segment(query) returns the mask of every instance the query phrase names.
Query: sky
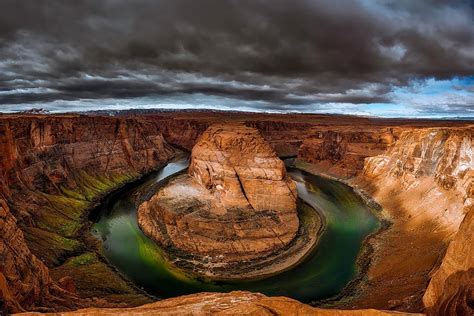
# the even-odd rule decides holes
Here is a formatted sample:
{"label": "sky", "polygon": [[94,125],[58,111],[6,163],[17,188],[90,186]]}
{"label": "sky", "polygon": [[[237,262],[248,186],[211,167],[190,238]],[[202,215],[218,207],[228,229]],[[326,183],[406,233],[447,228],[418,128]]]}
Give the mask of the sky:
{"label": "sky", "polygon": [[135,109],[207,109],[270,112],[299,112],[349,114],[394,117],[474,117],[474,0],[337,0],[100,0],[65,1],[61,0],[0,0],[0,112],[15,112],[38,108],[53,112]]}

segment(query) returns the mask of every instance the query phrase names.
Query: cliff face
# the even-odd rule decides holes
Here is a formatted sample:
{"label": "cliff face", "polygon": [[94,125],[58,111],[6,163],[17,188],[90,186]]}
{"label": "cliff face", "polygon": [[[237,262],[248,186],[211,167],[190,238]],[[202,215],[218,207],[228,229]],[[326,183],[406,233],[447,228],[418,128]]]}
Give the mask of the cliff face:
{"label": "cliff face", "polygon": [[237,208],[251,208],[256,211],[271,210],[276,210],[295,213],[296,209],[296,185],[286,174],[284,163],[278,158],[273,150],[265,141],[258,130],[240,125],[225,124],[227,125],[214,125],[208,128],[193,148],[189,173],[205,187],[213,193],[226,209]]}
{"label": "cliff face", "polygon": [[[361,295],[354,304],[359,307],[372,306],[390,306],[404,310],[419,310],[423,308],[421,299],[432,271],[439,265],[448,242],[452,239],[465,215],[472,206],[473,193],[472,189],[474,164],[473,147],[473,138],[474,132],[472,127],[460,128],[403,128],[396,140],[383,154],[366,158],[364,168],[358,177],[351,180],[351,183],[362,188],[374,198],[383,208],[382,216],[392,222],[391,227],[374,238],[369,242],[376,251],[368,272],[367,294]],[[383,284],[391,284],[389,288]]]}
{"label": "cliff face", "polygon": [[[5,308],[11,312],[19,312],[23,310],[27,310],[36,305],[51,305],[56,301],[70,307],[74,307],[74,297],[61,292],[58,286],[54,285],[49,275],[47,267],[31,253],[27,246],[22,232],[18,227],[15,219],[12,215],[6,201],[0,199],[0,278],[0,300],[4,301]],[[65,298],[69,298],[69,303]]]}
{"label": "cliff face", "polygon": [[367,158],[363,174],[379,187],[385,190],[396,189],[398,194],[406,193],[403,200],[410,199],[409,195],[413,196],[414,201],[409,210],[413,216],[427,215],[431,219],[452,232],[456,232],[465,214],[464,207],[470,207],[474,201],[474,128],[469,128],[453,129],[426,129],[410,130],[402,132],[399,140],[382,155]]}
{"label": "cliff face", "polygon": [[[74,116],[70,117],[25,117],[0,119],[0,192],[2,201],[0,250],[2,257],[0,272],[5,277],[12,300],[11,306],[17,304],[29,309],[35,306],[61,306],[66,309],[69,304],[55,304],[54,300],[69,296],[54,283],[49,276],[47,267],[53,268],[62,264],[66,258],[82,253],[85,246],[77,236],[83,226],[89,210],[103,194],[140,175],[160,166],[172,156],[173,150],[167,145],[156,126],[148,122],[115,118]],[[57,296],[48,295],[54,291]]]}
{"label": "cliff face", "polygon": [[474,255],[474,208],[471,207],[469,212],[464,219],[456,235],[449,245],[440,267],[433,275],[428,287],[423,297],[423,301],[429,313],[435,315],[474,315]]}
{"label": "cliff face", "polygon": [[298,152],[298,159],[311,163],[321,173],[342,178],[350,178],[360,173],[364,167],[364,159],[373,156],[383,153],[389,144],[393,143],[396,137],[393,133],[393,128],[388,129],[376,128],[367,128],[365,131],[343,128],[331,128],[326,130],[315,128],[311,130],[311,135],[304,140]]}
{"label": "cliff face", "polygon": [[[423,308],[421,299],[432,270],[437,268],[441,260],[448,242],[452,239],[465,215],[472,206],[473,200],[474,153],[473,139],[474,131],[472,126],[456,127],[421,128],[406,126],[383,127],[355,125],[351,127],[338,126],[312,126],[298,153],[298,161],[309,163],[305,165],[310,171],[346,179],[353,185],[360,188],[374,198],[383,208],[381,216],[392,223],[391,227],[370,240],[369,245],[375,250],[368,272],[368,281],[361,285],[363,293],[350,304],[359,308],[388,306],[401,310],[419,310]],[[459,280],[460,288],[467,277],[465,273]],[[454,289],[453,278],[450,286]]]}

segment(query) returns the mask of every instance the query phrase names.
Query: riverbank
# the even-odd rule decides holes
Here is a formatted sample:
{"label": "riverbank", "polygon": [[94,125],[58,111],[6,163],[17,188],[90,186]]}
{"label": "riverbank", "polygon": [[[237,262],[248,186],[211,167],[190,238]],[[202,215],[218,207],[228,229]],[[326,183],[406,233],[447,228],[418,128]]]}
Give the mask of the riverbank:
{"label": "riverbank", "polygon": [[192,278],[205,280],[207,282],[213,282],[254,281],[270,277],[289,270],[293,268],[303,261],[314,249],[317,245],[319,239],[325,228],[325,223],[324,216],[319,212],[302,200],[298,198],[298,215],[300,222],[300,226],[297,234],[293,240],[285,247],[276,252],[261,257],[256,260],[242,260],[235,262],[223,263],[221,258],[217,258],[213,261],[207,255],[206,257],[190,256],[177,250],[172,247],[162,247],[166,261],[187,276]]}
{"label": "riverbank", "polygon": [[314,165],[296,159],[286,160],[287,166],[293,166],[312,174],[340,182],[352,188],[355,193],[363,200],[372,212],[373,215],[377,217],[381,224],[378,230],[367,236],[364,240],[356,261],[357,271],[356,277],[352,280],[342,289],[340,293],[333,297],[324,300],[311,302],[311,306],[332,307],[349,307],[356,297],[360,295],[362,284],[366,281],[371,263],[376,251],[377,246],[373,244],[376,238],[390,227],[392,223],[388,218],[384,216],[382,206],[375,201],[369,194],[346,178],[337,177],[336,175],[327,173]]}
{"label": "riverbank", "polygon": [[181,164],[180,168],[171,163],[164,168],[165,175],[154,179],[151,184],[145,184],[144,188],[138,187],[124,194],[110,205],[104,205],[104,212],[102,217],[94,227],[94,234],[102,238],[104,247],[103,251],[109,261],[117,267],[119,271],[140,287],[159,297],[172,297],[191,293],[211,291],[224,292],[241,289],[273,295],[290,296],[305,302],[329,297],[340,291],[354,276],[353,266],[363,238],[373,230],[376,220],[366,208],[365,204],[344,185],[338,182],[316,178],[297,169],[289,170],[292,177],[300,182],[298,186],[299,194],[311,203],[311,214],[319,207],[330,221],[330,226],[325,225],[326,229],[318,231],[320,238],[317,242],[317,247],[308,252],[308,256],[287,270],[276,275],[256,280],[208,282],[202,278],[191,277],[170,266],[159,248],[143,234],[136,222],[136,199],[147,195],[148,187],[159,188],[162,181],[167,182],[170,174],[182,173],[186,165]]}
{"label": "riverbank", "polygon": [[369,236],[365,240],[357,261],[359,272],[358,277],[346,286],[340,294],[328,300],[314,304],[318,306],[359,309],[372,307],[417,312],[423,309],[422,297],[430,278],[431,273],[439,264],[444,254],[447,243],[447,232],[431,219],[421,214],[414,223],[411,213],[408,208],[409,204],[399,199],[393,187],[377,188],[368,180],[362,177],[350,178],[341,178],[336,175],[326,173],[315,165],[299,161],[296,165],[310,173],[339,181],[353,188],[374,211],[374,215],[378,217],[382,224],[381,228],[375,233]]}
{"label": "riverbank", "polygon": [[127,278],[123,276],[117,268],[106,259],[101,250],[102,243],[91,234],[91,228],[102,205],[120,195],[124,192],[147,181],[151,177],[173,160],[183,156],[179,151],[175,156],[144,175],[135,176],[103,192],[92,200],[77,224],[82,228],[78,231],[76,241],[80,244],[80,248],[68,257],[63,259],[61,264],[50,268],[50,274],[53,280],[60,283],[65,279],[72,280],[74,293],[83,298],[91,300],[90,305],[101,307],[136,306],[154,302],[157,298],[146,292]]}

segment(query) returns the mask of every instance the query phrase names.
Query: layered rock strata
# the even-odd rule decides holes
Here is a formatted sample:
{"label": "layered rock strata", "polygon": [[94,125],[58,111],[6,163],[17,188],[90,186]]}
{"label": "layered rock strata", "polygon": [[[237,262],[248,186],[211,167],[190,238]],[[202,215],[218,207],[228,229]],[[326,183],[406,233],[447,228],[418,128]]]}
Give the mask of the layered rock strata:
{"label": "layered rock strata", "polygon": [[[181,254],[201,257],[198,261],[207,262],[200,271],[206,276],[216,278],[243,278],[245,269],[241,262],[248,262],[254,265],[284,249],[294,240],[299,231],[299,222],[296,206],[296,183],[287,176],[284,164],[262,137],[256,129],[240,125],[227,125],[213,125],[204,132],[193,149],[188,175],[183,175],[171,181],[149,201],[142,204],[138,212],[139,225],[146,234],[163,246],[170,249],[177,257]],[[237,269],[231,273],[225,273],[225,269],[230,272],[233,263]]]}
{"label": "layered rock strata", "polygon": [[36,305],[45,305],[67,307],[71,308],[81,306],[76,304],[77,297],[63,290],[50,278],[48,270],[46,266],[32,254],[26,244],[22,231],[18,228],[16,219],[12,215],[8,206],[5,200],[0,199],[0,239],[0,300],[5,306],[6,311],[17,312],[28,310]]}
{"label": "layered rock strata", "polygon": [[422,297],[431,273],[435,270],[441,261],[447,244],[452,239],[465,215],[472,206],[474,158],[473,142],[474,130],[472,126],[452,123],[453,127],[420,128],[411,126],[377,127],[365,126],[362,132],[359,127],[327,127],[313,127],[311,135],[305,139],[298,153],[298,164],[309,171],[342,179],[366,193],[382,206],[383,210],[380,216],[392,225],[381,233],[369,240],[367,249],[375,249],[367,275],[367,281],[360,284],[358,296],[349,304],[358,308],[375,307],[380,308],[388,307],[400,310],[418,311],[423,309]]}
{"label": "layered rock strata", "polygon": [[[65,269],[61,266],[67,258],[78,256],[92,245],[86,244],[87,234],[83,229],[87,224],[87,214],[101,196],[124,183],[161,166],[172,157],[174,151],[163,139],[157,125],[135,119],[121,119],[110,117],[64,116],[60,117],[44,116],[21,116],[17,117],[0,117],[0,222],[0,272],[6,281],[7,303],[11,310],[19,306],[28,310],[39,306],[60,310],[77,306],[95,304],[90,301],[71,299],[74,295],[61,289],[55,281],[67,276],[76,277],[75,269]],[[100,266],[109,273],[107,283],[114,279],[125,282],[102,261]],[[106,295],[115,289],[111,287],[102,292],[96,292],[91,295]],[[124,294],[137,294],[130,286]],[[94,282],[92,277],[80,280],[85,283]],[[53,280],[50,275],[54,275],[58,278]]]}
{"label": "layered rock strata", "polygon": [[299,149],[298,154],[298,159],[311,163],[318,168],[317,172],[341,178],[349,178],[358,174],[363,170],[365,158],[372,157],[383,153],[391,143],[395,141],[394,129],[390,128],[380,129],[368,128],[363,131],[358,131],[343,129],[314,131],[313,134],[305,139]]}
{"label": "layered rock strata", "polygon": [[454,239],[450,243],[440,266],[433,275],[428,287],[424,295],[423,300],[429,314],[436,315],[474,315],[474,309],[474,225],[474,208],[471,207],[470,211],[465,217]]}
{"label": "layered rock strata", "polygon": [[363,175],[383,191],[396,190],[400,198],[411,204],[410,212],[414,218],[410,221],[414,224],[424,219],[419,215],[424,215],[439,224],[440,228],[444,228],[450,233],[456,232],[468,208],[474,205],[474,128],[423,129],[403,131],[398,139],[384,154],[366,159]]}
{"label": "layered rock strata", "polygon": [[[438,128],[408,129],[401,132],[398,139],[383,154],[366,159],[363,172],[357,179],[353,179],[352,183],[363,188],[383,206],[382,216],[392,222],[390,228],[371,240],[372,247],[377,250],[368,273],[367,294],[359,296],[357,306],[391,306],[398,309],[409,310],[419,310],[423,308],[421,299],[431,274],[441,262],[446,246],[453,237],[466,214],[472,208],[473,190],[474,150],[474,129],[469,127],[461,128]],[[465,244],[459,255],[464,256],[474,240]],[[382,295],[378,298],[371,293],[376,292]],[[464,285],[459,283],[459,290]],[[390,288],[385,285],[390,283]]]}
{"label": "layered rock strata", "polygon": [[[79,276],[92,292],[95,284],[87,281],[87,275],[91,273],[87,254],[77,256],[83,250],[72,231],[78,231],[75,210],[80,209],[79,218],[85,215],[100,195],[139,175],[161,165],[170,149],[165,142],[158,141],[163,133],[167,141],[181,147],[191,149],[204,130],[215,121],[240,121],[257,128],[278,153],[284,156],[295,155],[299,145],[307,138],[315,139],[315,150],[309,139],[299,152],[300,160],[311,161],[317,172],[326,171],[337,177],[346,177],[364,172],[360,162],[364,157],[390,157],[379,137],[357,140],[357,134],[372,133],[380,136],[388,130],[396,143],[402,132],[417,134],[429,127],[441,128],[448,134],[453,130],[465,129],[469,122],[416,120],[396,120],[320,115],[278,115],[252,114],[250,121],[247,113],[171,112],[162,114],[112,117],[71,115],[49,116],[0,115],[0,187],[3,201],[0,219],[0,240],[6,240],[0,247],[0,289],[3,300],[13,310],[27,309],[58,310],[74,308],[64,303],[65,298],[69,300],[71,294],[65,294],[47,274],[48,267],[53,267],[54,280],[62,279],[65,273],[74,277]],[[442,210],[444,203],[422,203],[430,198],[425,191],[410,191],[417,186],[402,186],[408,177],[397,176],[387,167],[377,176],[368,171],[366,175],[352,179],[351,183],[374,195],[384,208],[382,215],[394,222],[390,229],[376,237],[374,241],[374,259],[369,269],[367,281],[361,286],[359,298],[348,303],[348,307],[394,308],[400,310],[421,310],[421,306],[414,304],[423,293],[430,271],[435,271],[444,254],[445,246],[451,239],[462,216],[448,216],[441,226],[433,220],[422,221],[428,213],[422,210]],[[447,304],[467,297],[463,288],[470,284],[469,274],[456,272],[444,281],[448,300],[433,299],[445,306],[456,306],[461,304]],[[456,205],[468,205],[473,190],[466,175],[450,189],[444,189],[433,179],[433,192],[457,200]],[[101,268],[109,273],[101,281],[101,286],[113,279],[115,272],[102,263]],[[195,303],[204,302],[215,307],[214,300],[195,295]],[[389,190],[380,190],[385,177],[395,184]],[[95,292],[94,296],[105,297],[116,290],[109,286],[104,293]],[[97,306],[99,299],[88,301],[81,300],[81,306]],[[115,293],[116,299],[131,304],[129,298]],[[450,147],[438,147],[433,154],[438,156]],[[67,269],[80,263],[80,274]],[[457,192],[460,183],[469,193]],[[336,136],[325,136],[329,133],[342,135],[343,142]],[[77,287],[78,295],[83,295],[80,282]],[[410,140],[399,145],[410,147]],[[349,150],[353,141],[358,149]],[[336,154],[324,154],[325,148]],[[75,256],[64,265],[64,259]],[[321,138],[327,143],[319,147]],[[418,181],[431,176],[414,178]],[[458,209],[465,214],[465,206]],[[423,206],[412,208],[420,202]],[[100,265],[96,258],[94,266]],[[414,137],[420,141],[425,137]]]}

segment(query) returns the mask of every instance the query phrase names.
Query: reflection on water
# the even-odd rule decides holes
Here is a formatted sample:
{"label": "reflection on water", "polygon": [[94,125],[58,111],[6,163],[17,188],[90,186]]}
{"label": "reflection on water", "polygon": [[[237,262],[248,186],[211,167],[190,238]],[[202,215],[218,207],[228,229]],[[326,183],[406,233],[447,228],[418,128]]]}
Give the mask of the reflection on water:
{"label": "reflection on water", "polygon": [[339,182],[316,176],[297,169],[288,169],[289,173],[297,182],[298,195],[307,203],[322,213],[326,220],[327,226],[320,239],[319,243],[308,257],[301,263],[290,270],[262,280],[234,282],[207,282],[189,277],[166,263],[159,248],[141,232],[137,224],[136,213],[137,208],[135,201],[138,195],[150,195],[156,188],[156,184],[172,174],[185,170],[188,164],[187,159],[183,158],[169,164],[145,182],[127,191],[102,206],[100,218],[92,229],[94,235],[103,241],[103,253],[125,276],[150,293],[163,297],[170,297],[203,291],[218,291],[247,290],[260,292],[270,295],[281,295],[291,297],[306,302],[330,297],[338,293],[357,274],[355,262],[364,238],[377,229],[380,224],[360,198],[351,188]]}

